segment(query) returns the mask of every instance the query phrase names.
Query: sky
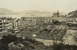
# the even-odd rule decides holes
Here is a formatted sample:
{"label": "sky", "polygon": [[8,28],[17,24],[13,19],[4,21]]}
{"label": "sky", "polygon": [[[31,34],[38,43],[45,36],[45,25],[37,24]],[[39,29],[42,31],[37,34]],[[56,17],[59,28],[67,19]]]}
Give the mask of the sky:
{"label": "sky", "polygon": [[67,13],[73,11],[77,9],[77,0],[0,0],[0,8],[5,8],[15,11],[21,11],[34,10],[47,11],[52,11],[50,12],[55,11],[60,10],[58,11]]}

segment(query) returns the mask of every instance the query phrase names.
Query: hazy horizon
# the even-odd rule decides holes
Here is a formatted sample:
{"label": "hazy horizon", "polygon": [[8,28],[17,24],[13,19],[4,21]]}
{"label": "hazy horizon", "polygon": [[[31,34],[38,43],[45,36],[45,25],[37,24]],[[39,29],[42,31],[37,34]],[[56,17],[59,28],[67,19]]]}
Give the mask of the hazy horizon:
{"label": "hazy horizon", "polygon": [[4,8],[9,9],[13,11],[19,11],[17,12],[22,11],[32,10],[43,11],[50,11],[51,12],[59,10],[60,12],[64,12],[67,13],[73,11],[77,9],[77,0],[0,0],[0,8]]}

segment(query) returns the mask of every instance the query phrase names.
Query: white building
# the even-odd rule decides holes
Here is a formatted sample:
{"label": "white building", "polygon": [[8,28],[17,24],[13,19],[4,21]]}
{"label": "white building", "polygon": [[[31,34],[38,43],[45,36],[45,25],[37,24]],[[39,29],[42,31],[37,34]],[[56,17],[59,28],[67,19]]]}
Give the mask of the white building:
{"label": "white building", "polygon": [[63,39],[65,44],[70,45],[77,45],[77,40],[76,42],[77,36],[77,30],[67,30],[67,31]]}

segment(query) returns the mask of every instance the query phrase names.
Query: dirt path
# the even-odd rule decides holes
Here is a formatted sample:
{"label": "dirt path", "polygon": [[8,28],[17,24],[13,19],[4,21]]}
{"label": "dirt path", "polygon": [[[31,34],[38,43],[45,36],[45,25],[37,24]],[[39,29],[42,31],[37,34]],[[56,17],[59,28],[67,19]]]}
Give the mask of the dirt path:
{"label": "dirt path", "polygon": [[[35,38],[36,40],[44,43],[44,45],[53,45],[53,40],[51,40],[41,39]],[[61,41],[56,41],[59,43]]]}

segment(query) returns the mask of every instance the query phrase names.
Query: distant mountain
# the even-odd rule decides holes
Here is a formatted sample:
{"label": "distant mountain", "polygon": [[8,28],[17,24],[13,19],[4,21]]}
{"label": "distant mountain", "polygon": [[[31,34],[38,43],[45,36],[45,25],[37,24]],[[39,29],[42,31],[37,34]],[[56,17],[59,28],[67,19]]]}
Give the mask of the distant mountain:
{"label": "distant mountain", "polygon": [[16,12],[13,11],[5,8],[0,8],[0,16],[3,15],[7,16],[5,15],[12,15],[10,16],[16,15],[29,17],[32,16],[36,16],[34,17],[39,16],[52,16],[53,12],[45,11],[43,11],[31,10],[26,11]]}
{"label": "distant mountain", "polygon": [[14,14],[16,13],[8,9],[2,8],[0,8],[0,15],[6,15],[10,14]]}
{"label": "distant mountain", "polygon": [[34,10],[31,10],[27,11],[18,12],[20,13],[31,14],[50,14],[52,12],[44,11],[40,11]]}
{"label": "distant mountain", "polygon": [[69,17],[76,17],[77,19],[77,10],[73,11],[69,13],[68,14]]}

